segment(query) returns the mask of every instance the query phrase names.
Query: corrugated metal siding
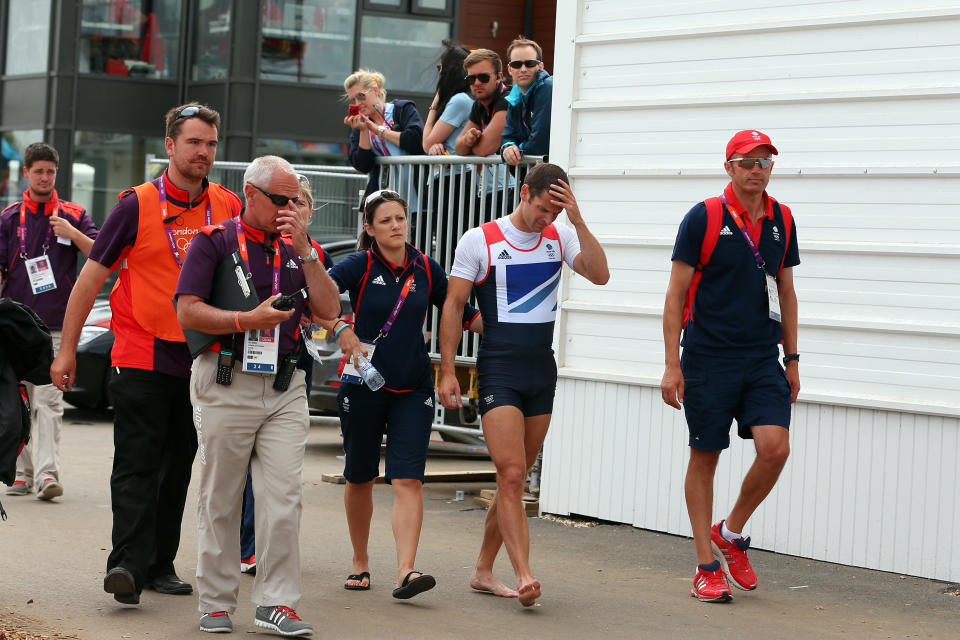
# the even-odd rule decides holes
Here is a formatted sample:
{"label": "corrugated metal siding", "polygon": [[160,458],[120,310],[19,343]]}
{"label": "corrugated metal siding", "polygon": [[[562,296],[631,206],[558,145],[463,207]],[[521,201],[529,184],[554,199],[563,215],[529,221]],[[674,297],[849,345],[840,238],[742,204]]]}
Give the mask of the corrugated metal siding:
{"label": "corrugated metal siding", "polygon": [[[551,158],[569,169],[583,215],[606,248],[611,267],[611,283],[599,288],[578,277],[565,277],[556,339],[561,375],[553,427],[545,449],[542,506],[547,511],[578,513],[675,533],[689,533],[682,488],[686,462],[686,428],[681,415],[662,404],[657,386],[663,369],[661,317],[673,242],[681,217],[695,202],[719,193],[728,180],[721,166],[726,140],[738,129],[757,128],[767,131],[781,150],[769,191],[794,209],[802,263],[794,272],[800,307],[801,401],[795,408],[792,457],[785,476],[749,526],[758,546],[805,556],[944,579],[960,580],[960,553],[945,545],[960,525],[960,437],[960,288],[956,276],[960,260],[960,4],[881,0],[796,3],[782,0],[624,3],[613,0],[559,0],[556,67],[573,71],[555,76]],[[722,459],[717,484],[717,508],[728,509],[753,456],[751,447],[734,446]]]}
{"label": "corrugated metal siding", "polygon": [[[777,486],[751,519],[747,529],[755,547],[815,559],[953,581],[960,581],[960,552],[955,545],[955,533],[960,525],[960,480],[956,453],[960,448],[960,419],[800,402],[794,408],[790,458]],[[681,413],[663,404],[658,388],[578,379],[560,380],[553,422],[545,447],[540,505],[544,512],[583,515],[680,535],[691,535],[682,486],[688,457],[686,427]],[[741,480],[754,459],[752,443],[733,437],[732,447],[720,458],[713,506],[718,520],[733,506]]]}

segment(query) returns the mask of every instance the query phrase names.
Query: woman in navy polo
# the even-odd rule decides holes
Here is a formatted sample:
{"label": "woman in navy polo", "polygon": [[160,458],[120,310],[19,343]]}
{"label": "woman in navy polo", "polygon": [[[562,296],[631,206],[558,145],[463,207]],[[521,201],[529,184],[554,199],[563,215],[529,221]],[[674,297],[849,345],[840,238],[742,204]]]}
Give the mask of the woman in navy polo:
{"label": "woman in navy polo", "polygon": [[[353,549],[353,571],[344,586],[352,591],[370,589],[368,542],[373,507],[372,494],[374,481],[378,475],[382,435],[387,434],[385,477],[394,490],[393,527],[397,549],[399,574],[393,596],[404,600],[434,587],[436,579],[414,569],[423,515],[422,488],[428,443],[434,414],[434,389],[431,366],[422,329],[431,304],[441,309],[447,293],[447,276],[440,265],[407,242],[407,204],[398,193],[384,190],[371,193],[365,200],[364,225],[358,253],[349,256],[328,271],[341,290],[349,292],[355,315],[353,327],[341,319],[324,324],[335,333],[345,357],[355,361],[358,354],[366,355],[385,380],[384,387],[372,392],[365,384],[342,383],[338,399],[345,454],[345,508]],[[482,332],[480,313],[468,305],[464,311],[467,329]]]}

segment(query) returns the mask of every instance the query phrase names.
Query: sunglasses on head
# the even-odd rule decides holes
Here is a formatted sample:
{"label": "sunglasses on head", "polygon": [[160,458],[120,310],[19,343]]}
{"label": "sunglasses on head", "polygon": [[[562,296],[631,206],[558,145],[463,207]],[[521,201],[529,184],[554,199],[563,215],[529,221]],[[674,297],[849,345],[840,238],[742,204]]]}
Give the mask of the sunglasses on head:
{"label": "sunglasses on head", "polygon": [[251,186],[252,186],[270,199],[273,204],[277,206],[284,206],[289,202],[295,204],[299,201],[300,196],[290,197],[283,195],[271,193],[253,183],[247,182]]}
{"label": "sunglasses on head", "polygon": [[745,157],[740,158],[734,158],[729,160],[729,162],[737,162],[745,169],[750,170],[759,165],[761,169],[767,169],[771,167],[774,161],[772,157],[763,157],[759,158]]}
{"label": "sunglasses on head", "polygon": [[532,59],[526,60],[515,60],[508,63],[511,68],[515,69],[519,69],[524,66],[530,68],[537,67],[541,62],[540,60]]}
{"label": "sunglasses on head", "polygon": [[492,75],[488,73],[481,73],[475,74],[466,75],[465,78],[468,84],[472,85],[477,80],[484,84],[488,83],[491,79]]}
{"label": "sunglasses on head", "polygon": [[180,110],[176,115],[174,121],[184,118],[189,118],[198,115],[200,111],[200,107],[194,105],[192,106],[188,106]]}
{"label": "sunglasses on head", "polygon": [[381,200],[403,200],[402,196],[397,192],[389,189],[382,189],[377,191],[376,191],[369,194],[364,201],[363,207],[365,211],[371,206],[378,203]]}

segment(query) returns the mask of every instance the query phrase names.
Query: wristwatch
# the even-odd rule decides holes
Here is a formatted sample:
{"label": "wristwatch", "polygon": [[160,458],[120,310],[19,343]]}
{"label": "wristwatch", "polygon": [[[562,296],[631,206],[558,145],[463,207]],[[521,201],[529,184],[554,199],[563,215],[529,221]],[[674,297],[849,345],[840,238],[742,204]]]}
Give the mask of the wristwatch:
{"label": "wristwatch", "polygon": [[305,264],[310,262],[319,261],[319,255],[315,247],[312,247],[310,253],[305,257],[300,258],[302,263]]}
{"label": "wristwatch", "polygon": [[790,354],[785,354],[783,358],[783,364],[785,368],[790,361],[799,361],[800,357],[798,353],[792,353]]}

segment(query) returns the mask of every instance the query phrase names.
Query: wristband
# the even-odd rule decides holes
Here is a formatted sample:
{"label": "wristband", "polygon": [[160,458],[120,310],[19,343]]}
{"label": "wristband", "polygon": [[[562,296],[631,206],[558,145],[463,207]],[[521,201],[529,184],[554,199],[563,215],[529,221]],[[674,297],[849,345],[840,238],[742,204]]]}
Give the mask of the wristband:
{"label": "wristband", "polygon": [[238,332],[243,333],[245,332],[243,328],[242,328],[240,324],[239,317],[241,312],[238,310],[235,314],[234,321],[235,319],[235,325]]}
{"label": "wristband", "polygon": [[799,361],[799,353],[792,353],[790,354],[785,354],[783,358],[783,364],[785,368],[789,362],[794,361]]}
{"label": "wristband", "polygon": [[349,323],[348,323],[344,321],[344,324],[340,327],[334,331],[334,337],[338,337],[341,332],[346,328],[350,326]]}

